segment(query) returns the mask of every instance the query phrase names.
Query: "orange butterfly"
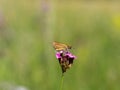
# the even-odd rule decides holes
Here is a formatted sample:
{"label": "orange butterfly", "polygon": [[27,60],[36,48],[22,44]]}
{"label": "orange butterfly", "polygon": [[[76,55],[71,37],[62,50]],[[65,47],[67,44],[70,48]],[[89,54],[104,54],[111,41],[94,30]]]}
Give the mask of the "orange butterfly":
{"label": "orange butterfly", "polygon": [[53,42],[53,46],[56,51],[67,51],[72,48],[71,46],[61,43],[57,42]]}

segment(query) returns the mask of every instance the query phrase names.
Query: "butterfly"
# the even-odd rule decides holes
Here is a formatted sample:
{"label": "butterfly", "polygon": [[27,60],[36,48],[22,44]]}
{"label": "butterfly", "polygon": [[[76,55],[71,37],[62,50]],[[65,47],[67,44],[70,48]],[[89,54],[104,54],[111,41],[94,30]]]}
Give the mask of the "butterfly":
{"label": "butterfly", "polygon": [[53,46],[56,51],[67,51],[72,48],[71,46],[61,43],[57,42],[53,42]]}

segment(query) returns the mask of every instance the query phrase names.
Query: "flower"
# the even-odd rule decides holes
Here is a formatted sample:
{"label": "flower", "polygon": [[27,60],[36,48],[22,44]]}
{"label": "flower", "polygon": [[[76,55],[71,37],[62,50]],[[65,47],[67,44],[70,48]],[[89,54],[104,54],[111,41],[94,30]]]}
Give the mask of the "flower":
{"label": "flower", "polygon": [[73,63],[73,60],[76,59],[76,56],[71,53],[68,51],[58,51],[60,52],[56,52],[56,58],[58,59],[62,69],[62,73],[66,72],[66,70],[70,68]]}

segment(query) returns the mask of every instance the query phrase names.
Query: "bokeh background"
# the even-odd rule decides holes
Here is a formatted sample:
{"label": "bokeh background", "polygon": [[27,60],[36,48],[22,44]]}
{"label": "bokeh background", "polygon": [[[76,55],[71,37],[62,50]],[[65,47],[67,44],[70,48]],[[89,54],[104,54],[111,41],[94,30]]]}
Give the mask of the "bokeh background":
{"label": "bokeh background", "polygon": [[58,61],[55,57],[55,51],[52,46],[52,42],[56,41],[72,45],[73,49],[72,48],[71,52],[78,57],[77,58],[71,68],[65,74],[63,86],[63,90],[120,90],[120,0],[0,0],[0,90],[58,90],[60,86],[61,74],[61,69],[59,65]]}

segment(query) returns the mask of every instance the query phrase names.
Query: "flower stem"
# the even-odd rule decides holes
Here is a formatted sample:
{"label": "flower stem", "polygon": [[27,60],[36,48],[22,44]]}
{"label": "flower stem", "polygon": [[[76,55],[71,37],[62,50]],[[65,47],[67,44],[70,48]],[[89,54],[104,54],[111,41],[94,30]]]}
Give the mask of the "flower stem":
{"label": "flower stem", "polygon": [[60,85],[60,89],[58,90],[62,90],[63,84],[64,75],[62,74]]}

